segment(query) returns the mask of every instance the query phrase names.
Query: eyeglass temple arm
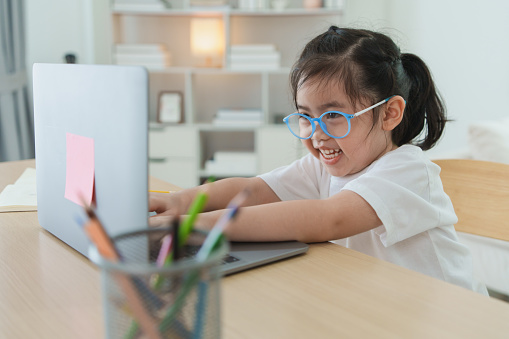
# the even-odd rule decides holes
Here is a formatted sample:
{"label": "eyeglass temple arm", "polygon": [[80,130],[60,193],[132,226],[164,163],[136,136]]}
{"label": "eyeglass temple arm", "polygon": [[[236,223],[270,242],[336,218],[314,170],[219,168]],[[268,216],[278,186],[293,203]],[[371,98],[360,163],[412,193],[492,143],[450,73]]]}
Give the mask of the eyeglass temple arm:
{"label": "eyeglass temple arm", "polygon": [[369,107],[354,114],[354,116],[358,116],[384,103],[388,102],[391,98],[395,96],[396,95],[393,95]]}

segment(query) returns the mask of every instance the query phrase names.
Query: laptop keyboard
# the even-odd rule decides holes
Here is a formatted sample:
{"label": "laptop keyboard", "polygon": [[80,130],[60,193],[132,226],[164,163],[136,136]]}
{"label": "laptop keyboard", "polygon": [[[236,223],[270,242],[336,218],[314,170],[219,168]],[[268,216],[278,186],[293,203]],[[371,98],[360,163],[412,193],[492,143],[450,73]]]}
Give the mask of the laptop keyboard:
{"label": "laptop keyboard", "polygon": [[[184,257],[190,257],[195,256],[198,252],[201,246],[192,246],[188,245],[187,247],[186,245],[186,251],[184,255]],[[239,261],[240,259],[236,257],[229,254],[225,255],[222,260],[220,264],[228,264]]]}

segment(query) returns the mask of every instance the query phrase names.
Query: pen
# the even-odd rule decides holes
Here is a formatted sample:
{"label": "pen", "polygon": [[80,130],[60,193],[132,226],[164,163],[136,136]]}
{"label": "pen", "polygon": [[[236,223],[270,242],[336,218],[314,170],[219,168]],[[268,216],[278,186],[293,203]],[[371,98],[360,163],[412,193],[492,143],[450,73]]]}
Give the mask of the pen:
{"label": "pen", "polygon": [[[208,258],[222,236],[222,232],[233,218],[235,218],[238,213],[240,205],[243,203],[250,193],[248,190],[243,190],[232,199],[228,205],[227,210],[218,220],[204,242],[197,254],[195,259],[199,262],[202,262]],[[180,309],[183,305],[185,299],[195,285],[199,283],[199,271],[195,270],[190,273],[184,282],[183,287],[170,308],[159,324],[159,329],[163,332],[170,327],[173,320]],[[201,286],[200,295],[203,299],[205,290],[203,286]],[[201,324],[197,322],[196,327],[199,331],[197,333],[201,334],[200,328]],[[201,310],[205,310],[204,306]]]}
{"label": "pen", "polygon": [[[180,226],[180,221],[178,217],[177,217],[173,219],[172,226],[173,237],[174,239],[178,239],[179,232]],[[173,260],[178,260],[180,257],[179,244],[175,241],[172,248],[173,252]]]}
{"label": "pen", "polygon": [[84,229],[91,240],[96,246],[100,254],[107,259],[116,262],[120,260],[120,256],[114,245],[97,217],[95,213],[90,207],[86,207],[85,211],[89,219],[88,223],[84,223]]}
{"label": "pen", "polygon": [[[115,278],[124,292],[125,296],[128,301],[133,314],[139,322],[141,327],[149,338],[161,338],[155,322],[147,313],[135,287],[129,277],[122,274],[115,274]],[[85,210],[89,218],[89,220],[84,226],[85,231],[97,248],[100,254],[105,258],[114,262],[118,262],[120,260],[120,256],[113,243],[91,207],[87,206]]]}
{"label": "pen", "polygon": [[157,258],[156,263],[158,267],[162,267],[166,264],[167,259],[170,255],[170,251],[174,237],[171,236],[171,235],[167,235],[163,238],[161,248]]}
{"label": "pen", "polygon": [[[172,261],[177,259],[178,252],[177,246],[178,222],[178,217],[173,220],[172,234],[170,236],[169,234],[164,237],[162,243],[156,262],[156,265],[159,267],[169,266],[172,262]],[[151,285],[154,290],[159,290],[164,280],[161,274],[155,273],[151,278]]]}
{"label": "pen", "polygon": [[196,257],[197,261],[202,261],[208,258],[208,257],[215,247],[223,234],[224,230],[237,214],[242,203],[246,200],[250,193],[250,190],[245,189],[237,194],[229,203],[225,212],[221,216],[211,230],[197,254]]}
{"label": "pen", "polygon": [[208,195],[203,191],[199,191],[196,196],[188,210],[188,216],[184,220],[180,226],[178,236],[178,246],[181,247],[186,243],[189,236],[194,226],[194,223],[198,215],[203,209],[208,199]]}

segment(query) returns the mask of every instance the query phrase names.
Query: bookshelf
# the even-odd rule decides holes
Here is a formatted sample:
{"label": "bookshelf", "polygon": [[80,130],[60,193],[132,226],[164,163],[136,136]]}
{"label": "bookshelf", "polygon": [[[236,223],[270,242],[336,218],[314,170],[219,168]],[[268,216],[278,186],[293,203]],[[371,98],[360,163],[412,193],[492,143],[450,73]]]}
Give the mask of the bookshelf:
{"label": "bookshelf", "polygon": [[[303,155],[304,151],[299,141],[290,134],[282,123],[282,117],[293,111],[288,82],[289,70],[305,43],[332,24],[340,24],[343,13],[343,1],[334,0],[332,8],[304,8],[304,0],[287,0],[285,9],[273,9],[270,1],[256,0],[264,7],[255,9],[239,8],[239,2],[207,7],[193,6],[190,0],[171,1],[172,8],[152,4],[148,6],[132,6],[132,0],[118,0],[113,2],[110,12],[113,44],[161,44],[170,54],[171,65],[154,69],[148,68],[150,72],[150,114],[149,167],[151,175],[187,188],[196,185],[211,174],[219,178],[230,176],[253,176],[289,163]],[[190,28],[193,18],[219,18],[222,22],[225,48],[221,67],[196,67],[193,63],[190,40]],[[252,68],[238,63],[232,66],[231,61],[235,59],[232,54],[238,47],[247,46],[274,47],[277,58],[268,55],[266,59],[277,60],[277,64]],[[178,124],[157,123],[159,94],[166,91],[183,93],[183,121]],[[261,112],[259,123],[234,122],[217,123],[218,110],[244,110]],[[214,162],[217,151],[220,159],[233,159],[236,153],[240,162],[250,163],[249,167],[242,168],[233,163],[221,165]],[[111,58],[115,63],[114,46]]]}

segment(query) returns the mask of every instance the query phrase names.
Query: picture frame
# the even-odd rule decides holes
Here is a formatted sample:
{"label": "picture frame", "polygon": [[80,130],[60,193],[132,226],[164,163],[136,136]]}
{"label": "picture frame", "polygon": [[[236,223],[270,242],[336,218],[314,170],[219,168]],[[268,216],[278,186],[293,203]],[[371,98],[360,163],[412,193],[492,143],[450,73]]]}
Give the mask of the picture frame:
{"label": "picture frame", "polygon": [[183,108],[183,96],[181,92],[175,91],[164,91],[159,93],[158,103],[157,120],[159,123],[176,124],[183,123],[184,119]]}

